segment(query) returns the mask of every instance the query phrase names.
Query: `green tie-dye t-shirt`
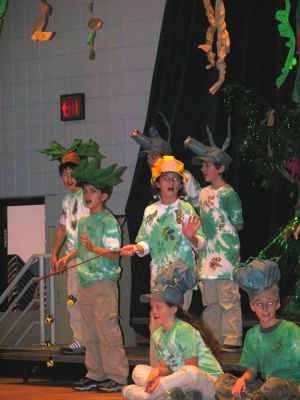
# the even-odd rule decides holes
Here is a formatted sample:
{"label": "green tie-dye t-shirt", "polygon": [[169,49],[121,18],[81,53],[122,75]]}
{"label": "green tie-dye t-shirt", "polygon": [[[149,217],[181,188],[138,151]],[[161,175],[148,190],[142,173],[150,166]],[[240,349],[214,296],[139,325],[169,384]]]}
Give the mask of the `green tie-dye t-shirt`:
{"label": "green tie-dye t-shirt", "polygon": [[[155,279],[158,275],[166,270],[170,264],[174,263],[180,259],[187,264],[190,268],[194,269],[194,255],[192,246],[190,241],[183,235],[181,221],[187,222],[190,216],[196,215],[194,208],[187,202],[180,199],[169,205],[164,205],[159,201],[149,206],[145,209],[143,221],[135,241],[144,247],[144,256],[150,252],[152,258],[151,263],[151,288],[153,289]],[[201,226],[196,233],[203,245],[205,241]]]}
{"label": "green tie-dye t-shirt", "polygon": [[[117,251],[120,249],[121,241],[121,230],[118,222],[108,209],[104,211],[81,218],[78,227],[78,238],[83,235],[87,235],[93,245],[102,247],[108,250]],[[80,286],[85,287],[90,286],[98,280],[115,280],[119,279],[121,269],[119,264],[119,260],[112,260],[102,256],[81,265],[77,267],[78,279]],[[78,239],[78,249],[77,260],[79,264],[80,262],[96,256],[97,255],[85,248]]]}
{"label": "green tie-dye t-shirt", "polygon": [[185,360],[189,359],[193,357],[198,357],[198,364],[199,368],[213,376],[217,377],[223,372],[221,367],[209,348],[205,344],[199,332],[189,324],[179,319],[176,319],[174,324],[168,331],[164,331],[161,327],[155,330],[153,334],[153,337],[156,354],[158,359],[162,359],[171,371],[175,371],[185,365]]}
{"label": "green tie-dye t-shirt", "polygon": [[246,368],[256,368],[261,374],[264,379],[271,377],[276,377],[290,381],[297,385],[300,385],[300,329],[295,323],[281,320],[280,324],[273,330],[269,332],[262,332],[259,324],[248,331],[244,342],[240,364]]}
{"label": "green tie-dye t-shirt", "polygon": [[207,245],[199,254],[198,264],[200,272],[200,279],[214,279],[233,280],[233,270],[240,259],[240,241],[235,226],[243,223],[241,203],[237,194],[230,185],[226,184],[218,189],[214,189],[211,185],[202,189],[200,193],[200,215],[203,225],[203,230],[207,240]]}
{"label": "green tie-dye t-shirt", "polygon": [[89,209],[85,205],[83,198],[82,190],[74,193],[70,192],[65,195],[62,201],[61,211],[59,220],[60,224],[65,226],[66,230],[66,244],[69,251],[70,251],[77,247],[78,227],[78,222],[81,217],[89,214]]}

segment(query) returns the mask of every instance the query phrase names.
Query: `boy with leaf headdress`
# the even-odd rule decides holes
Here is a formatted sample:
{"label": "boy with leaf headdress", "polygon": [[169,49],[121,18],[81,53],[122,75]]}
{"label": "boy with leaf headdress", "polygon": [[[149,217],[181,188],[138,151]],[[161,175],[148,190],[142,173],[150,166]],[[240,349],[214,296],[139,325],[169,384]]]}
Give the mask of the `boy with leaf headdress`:
{"label": "boy with leaf headdress", "polygon": [[119,252],[121,241],[121,230],[117,220],[106,207],[106,203],[112,192],[112,187],[122,182],[121,177],[126,167],[117,168],[116,163],[104,169],[100,168],[101,159],[97,158],[88,163],[86,160],[82,160],[78,167],[72,173],[79,187],[83,187],[83,197],[90,214],[82,217],[78,225],[78,240],[72,251],[58,261],[58,267],[67,265],[71,259],[77,257],[77,261],[82,264],[77,267],[79,286],[78,300],[83,318],[82,323],[82,329],[86,350],[85,362],[87,370],[86,376],[74,384],[73,388],[79,391],[96,390],[101,393],[108,392],[119,392],[127,381],[128,371],[128,364],[123,347],[121,333],[118,320],[118,286],[117,281],[120,277]]}
{"label": "boy with leaf headdress", "polygon": [[[103,158],[99,151],[99,147],[97,143],[90,139],[87,143],[83,143],[81,139],[75,139],[69,148],[65,148],[55,141],[51,142],[50,147],[42,150],[41,153],[51,156],[50,161],[59,161],[59,172],[62,182],[68,190],[62,201],[61,211],[59,219],[59,225],[54,242],[51,258],[51,267],[53,271],[57,271],[58,254],[65,240],[66,242],[67,250],[72,251],[77,240],[77,230],[80,217],[90,213],[83,200],[82,191],[76,184],[76,180],[72,177],[71,173],[79,164],[81,159],[98,157]],[[73,335],[73,339],[69,345],[60,349],[63,354],[79,354],[84,353],[85,349],[83,341],[81,329],[82,319],[80,310],[77,302],[78,284],[77,272],[72,268],[68,270],[67,276],[68,310],[70,318],[70,324]],[[73,260],[73,265],[77,260]]]}

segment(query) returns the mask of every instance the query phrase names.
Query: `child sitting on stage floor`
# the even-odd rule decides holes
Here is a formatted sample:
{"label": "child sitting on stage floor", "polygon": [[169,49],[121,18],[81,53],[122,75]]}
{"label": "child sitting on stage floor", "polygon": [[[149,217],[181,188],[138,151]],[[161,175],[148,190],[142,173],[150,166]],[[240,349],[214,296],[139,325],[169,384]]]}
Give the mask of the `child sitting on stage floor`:
{"label": "child sitting on stage floor", "polygon": [[101,393],[118,392],[127,383],[128,369],[128,364],[123,347],[122,338],[118,318],[118,288],[117,281],[120,277],[119,252],[121,241],[121,230],[117,220],[106,208],[106,202],[110,197],[113,186],[121,182],[121,176],[126,168],[116,168],[116,164],[104,169],[100,169],[100,159],[95,159],[89,163],[82,161],[79,166],[71,174],[76,180],[78,186],[83,187],[83,198],[90,211],[90,215],[80,218],[78,228],[78,239],[74,249],[58,262],[58,266],[67,265],[69,260],[77,256],[78,263],[83,262],[77,268],[79,287],[78,300],[83,319],[83,336],[86,347],[85,363],[87,370],[86,376],[79,382],[74,384],[73,388],[80,391],[95,390]]}
{"label": "child sitting on stage floor", "polygon": [[[279,400],[293,400],[300,399],[300,328],[294,323],[278,318],[276,314],[280,306],[278,281],[280,276],[278,265],[270,260],[255,260],[237,271],[235,279],[242,289],[246,290],[248,294],[251,308],[259,320],[259,324],[250,329],[247,333],[244,343],[240,364],[248,370],[239,378],[226,374],[220,376],[216,382],[216,390],[219,400],[228,399]],[[259,371],[264,382],[255,380]]]}
{"label": "child sitting on stage floor", "polygon": [[146,303],[150,302],[151,313],[158,327],[154,332],[153,336],[156,354],[159,360],[159,367],[154,368],[144,365],[136,365],[132,375],[135,385],[130,385],[123,388],[123,395],[130,400],[147,400],[161,399],[169,395],[172,399],[172,393],[182,394],[180,398],[184,398],[184,393],[194,390],[201,392],[197,397],[206,400],[211,400],[215,399],[214,381],[222,372],[221,367],[209,348],[207,343],[216,344],[210,334],[205,331],[200,320],[192,317],[182,310],[185,291],[194,286],[197,281],[192,270],[179,259],[178,262],[170,265],[164,273],[158,276],[155,286],[151,294],[141,295],[141,301]]}

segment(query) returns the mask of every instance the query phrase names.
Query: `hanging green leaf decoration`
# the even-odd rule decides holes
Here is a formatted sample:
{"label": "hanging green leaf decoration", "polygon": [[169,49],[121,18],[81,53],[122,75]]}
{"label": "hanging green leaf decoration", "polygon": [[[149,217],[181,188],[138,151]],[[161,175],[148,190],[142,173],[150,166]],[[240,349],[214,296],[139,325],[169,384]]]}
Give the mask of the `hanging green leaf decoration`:
{"label": "hanging green leaf decoration", "polygon": [[0,35],[1,33],[1,32],[4,20],[4,16],[7,9],[8,1],[9,0],[0,0]]}
{"label": "hanging green leaf decoration", "polygon": [[284,45],[289,48],[288,54],[286,59],[285,64],[281,71],[281,72],[276,81],[277,88],[280,88],[284,82],[288,75],[291,69],[296,65],[297,61],[294,56],[295,52],[296,42],[295,36],[292,28],[289,22],[289,15],[291,7],[290,0],[285,0],[285,10],[280,10],[276,12],[275,17],[279,22],[278,29],[281,37],[288,38],[288,40]]}

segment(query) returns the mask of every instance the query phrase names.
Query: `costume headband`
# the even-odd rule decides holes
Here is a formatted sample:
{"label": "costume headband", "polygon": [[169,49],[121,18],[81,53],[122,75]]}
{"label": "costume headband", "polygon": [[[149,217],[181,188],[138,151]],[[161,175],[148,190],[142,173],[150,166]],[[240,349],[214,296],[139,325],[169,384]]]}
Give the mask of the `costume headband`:
{"label": "costume headband", "polygon": [[206,129],[210,145],[211,146],[207,146],[192,138],[193,137],[188,137],[184,142],[185,148],[190,150],[195,153],[197,157],[192,158],[192,165],[200,165],[204,161],[211,162],[215,162],[223,165],[227,168],[230,166],[232,159],[225,151],[228,147],[230,143],[231,137],[231,133],[230,118],[228,118],[228,135],[221,149],[217,147],[214,141],[213,136],[208,126],[207,125]]}
{"label": "costume headband", "polygon": [[139,156],[144,156],[145,153],[151,153],[155,152],[161,154],[171,154],[172,152],[170,144],[171,134],[170,125],[166,117],[160,112],[157,112],[162,118],[168,130],[168,136],[167,141],[161,138],[160,134],[157,129],[153,126],[149,128],[148,133],[149,131],[149,136],[144,135],[137,130],[132,130],[131,136],[134,141],[141,146],[141,151],[139,152]]}
{"label": "costume headband", "polygon": [[[97,157],[101,159],[106,157],[99,153],[99,146],[94,140],[90,139],[87,143],[83,143],[81,139],[75,139],[69,148],[65,148],[56,141],[52,141],[49,148],[43,149],[39,151],[42,153],[51,156],[50,161],[58,161],[62,164],[68,162],[73,162],[78,165],[81,159],[90,157],[94,158]],[[76,157],[74,156],[74,152],[78,156]]]}
{"label": "costume headband", "polygon": [[101,190],[106,188],[115,186],[123,181],[122,180],[121,177],[126,169],[126,167],[121,167],[117,168],[117,164],[113,164],[106,168],[101,168],[101,159],[98,157],[89,162],[85,159],[81,160],[79,166],[72,171],[72,175],[77,181],[76,185],[81,187],[85,184],[90,184],[97,188]]}
{"label": "costume headband", "polygon": [[161,158],[157,159],[151,169],[152,177],[152,179],[156,179],[162,175],[164,173],[172,172],[177,174],[184,178],[184,164],[180,161],[176,159],[172,156],[164,156]]}

